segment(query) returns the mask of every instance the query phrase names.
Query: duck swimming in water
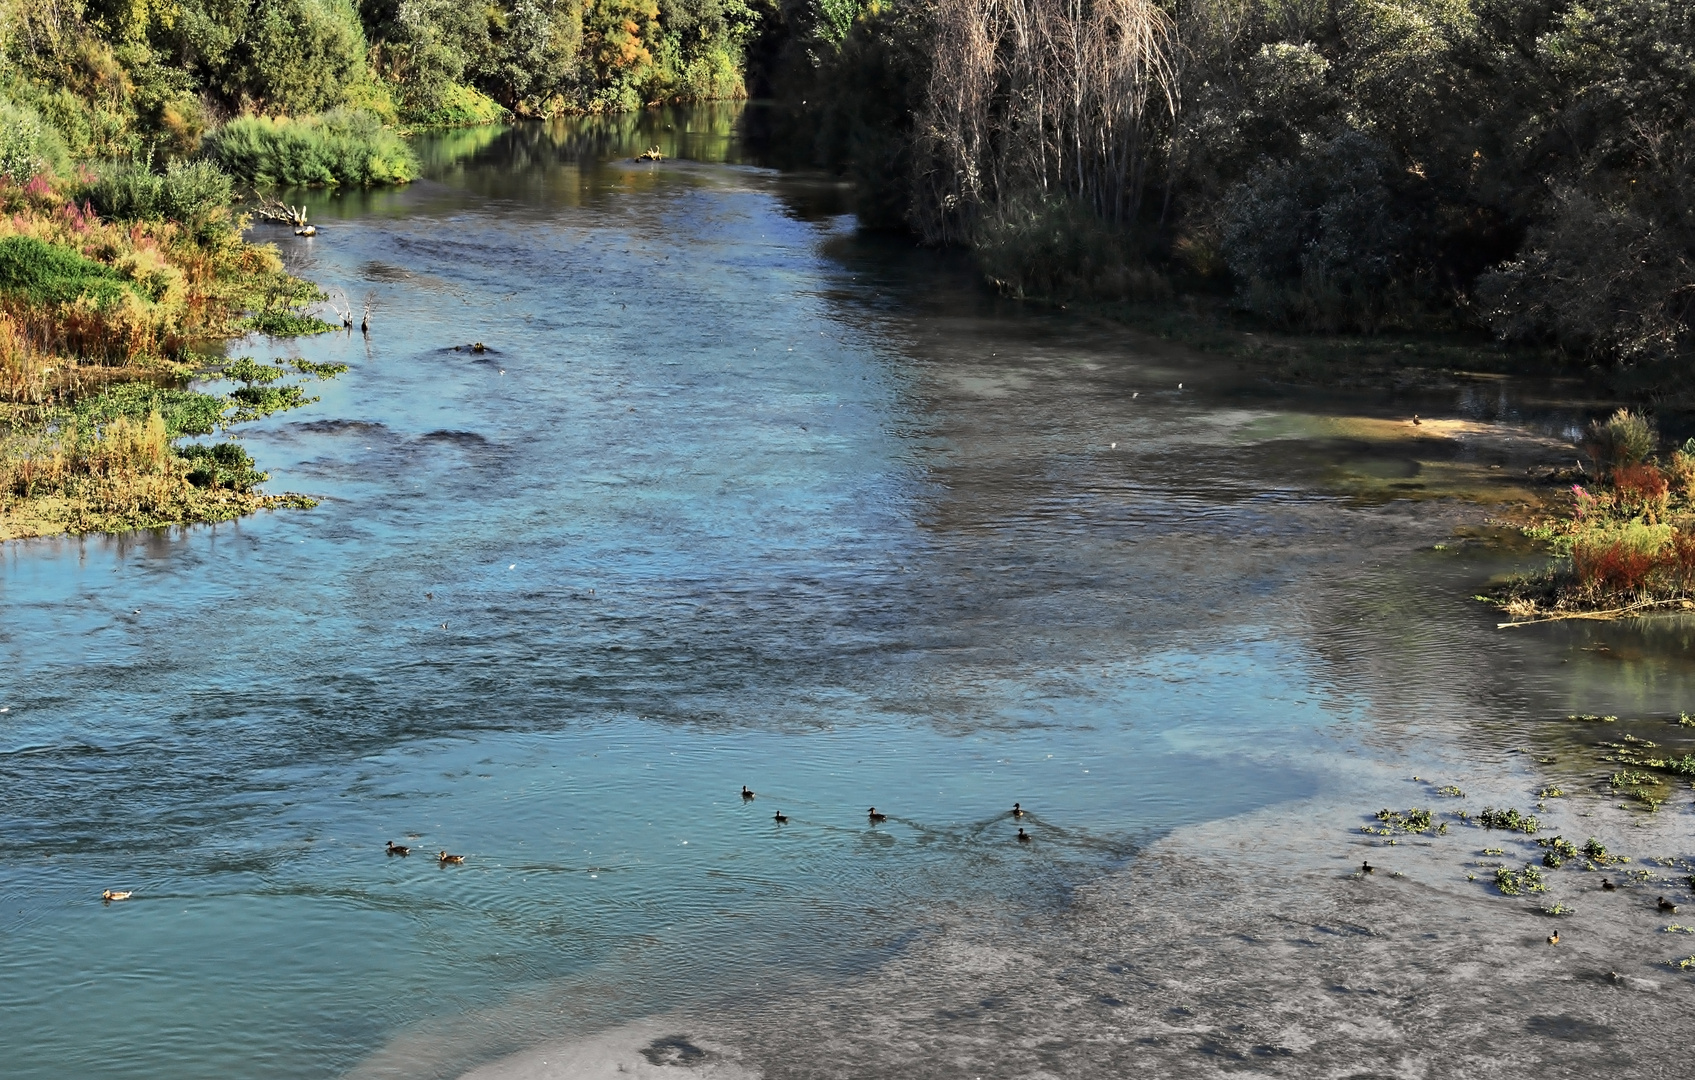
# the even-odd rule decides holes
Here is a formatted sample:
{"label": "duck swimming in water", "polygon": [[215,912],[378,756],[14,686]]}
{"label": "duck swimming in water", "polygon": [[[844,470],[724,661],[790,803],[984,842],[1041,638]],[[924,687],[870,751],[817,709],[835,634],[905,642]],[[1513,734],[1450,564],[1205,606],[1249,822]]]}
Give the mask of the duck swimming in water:
{"label": "duck swimming in water", "polygon": [[1021,827],[1018,832],[1017,836],[1017,840],[1022,843],[1026,843],[1030,842],[1032,838],[1027,834],[1025,830]]}
{"label": "duck swimming in water", "polygon": [[438,853],[438,860],[442,865],[455,864],[463,864],[465,856],[449,854],[444,850]]}
{"label": "duck swimming in water", "polygon": [[1016,818],[1024,817],[1026,812],[1022,810],[1020,803],[1015,802],[1011,812],[1012,816]]}
{"label": "duck swimming in water", "polygon": [[102,900],[107,903],[127,900],[131,898],[133,894],[131,891],[116,891],[107,889],[102,892]]}
{"label": "duck swimming in water", "polygon": [[1605,891],[1615,891],[1617,887],[1615,883],[1611,882],[1610,879],[1604,877],[1601,882],[1601,888]]}
{"label": "duck swimming in water", "polygon": [[1546,940],[1549,945],[1557,945],[1561,939],[1558,930],[1548,936]]}
{"label": "duck swimming in water", "polygon": [[788,824],[789,818],[780,811],[779,811],[774,814],[774,821],[778,824]]}
{"label": "duck swimming in water", "polygon": [[1660,913],[1665,914],[1676,914],[1679,906],[1669,901],[1662,896],[1657,898],[1657,908]]}
{"label": "duck swimming in water", "polygon": [[391,841],[388,841],[386,847],[386,854],[393,856],[409,856],[411,848],[406,846],[398,845]]}
{"label": "duck swimming in water", "polygon": [[743,785],[741,791],[741,796],[744,801],[756,798],[756,793],[751,790],[747,786]]}
{"label": "duck swimming in water", "polygon": [[1364,861],[1362,864],[1361,871],[1362,875],[1371,874],[1374,869],[1368,861]]}
{"label": "duck swimming in water", "polygon": [[877,812],[873,806],[868,811],[868,817],[870,822],[874,824],[885,822],[888,815]]}

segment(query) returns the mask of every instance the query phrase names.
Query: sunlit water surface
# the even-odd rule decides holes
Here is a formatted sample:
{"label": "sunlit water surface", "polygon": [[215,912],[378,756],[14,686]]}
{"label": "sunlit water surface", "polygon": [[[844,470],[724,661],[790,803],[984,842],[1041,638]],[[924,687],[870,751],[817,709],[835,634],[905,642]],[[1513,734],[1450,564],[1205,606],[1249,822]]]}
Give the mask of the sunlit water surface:
{"label": "sunlit water surface", "polygon": [[[395,1038],[484,1009],[488,1053],[536,1034],[500,1030],[501,1003],[546,994],[557,1027],[582,1029],[779,985],[785,971],[863,971],[948,908],[1048,908],[1167,829],[1306,795],[1324,784],[1318,756],[1385,739],[1386,722],[1664,705],[1688,687],[1684,631],[1646,641],[1628,671],[1584,659],[1582,630],[1502,641],[1463,597],[1490,560],[1442,561],[1408,547],[1423,512],[1359,503],[1325,482],[1336,444],[1302,437],[1309,410],[1362,404],[1264,399],[1103,326],[996,303],[956,261],[855,235],[837,186],[742,165],[728,111],[452,133],[424,145],[430,177],[402,191],[311,198],[315,240],[259,229],[342,307],[371,311],[372,332],[237,347],[350,364],[310,407],[241,429],[276,490],[311,492],[322,505],[214,527],[0,548],[0,1038],[7,1077],[335,1077]],[[1444,402],[1372,401],[1378,410],[1500,409],[1489,395]],[[1034,845],[1014,844],[1013,800],[1029,805]],[[655,142],[670,158],[658,166],[628,160]],[[131,902],[103,907],[102,888],[135,890]],[[388,839],[414,845],[410,859],[383,856]],[[1385,566],[1360,556],[1375,543],[1396,553]],[[1529,417],[1556,432],[1570,417]]]}

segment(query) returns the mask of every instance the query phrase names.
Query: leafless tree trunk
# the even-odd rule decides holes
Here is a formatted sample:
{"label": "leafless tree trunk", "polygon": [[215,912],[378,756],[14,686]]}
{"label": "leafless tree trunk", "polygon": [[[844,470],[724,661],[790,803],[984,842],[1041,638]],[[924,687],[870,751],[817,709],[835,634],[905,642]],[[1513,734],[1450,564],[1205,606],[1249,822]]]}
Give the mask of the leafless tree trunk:
{"label": "leafless tree trunk", "polygon": [[1027,198],[1061,195],[1087,205],[1104,218],[1121,224],[1135,221],[1145,196],[1151,161],[1168,152],[1171,123],[1179,108],[1176,26],[1154,0],[940,0],[935,11],[934,65],[918,127],[913,221],[927,241],[941,244],[966,239],[974,221],[985,209]]}

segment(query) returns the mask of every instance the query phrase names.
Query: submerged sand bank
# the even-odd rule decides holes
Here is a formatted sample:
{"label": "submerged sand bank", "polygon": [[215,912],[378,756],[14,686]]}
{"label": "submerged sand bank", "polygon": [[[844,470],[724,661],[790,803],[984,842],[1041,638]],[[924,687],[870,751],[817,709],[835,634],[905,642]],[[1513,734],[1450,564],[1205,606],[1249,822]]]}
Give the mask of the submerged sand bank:
{"label": "submerged sand bank", "polygon": [[[1130,868],[1081,891],[1065,911],[1043,917],[985,917],[952,925],[862,978],[844,984],[812,986],[722,1017],[667,1017],[516,1055],[467,1073],[466,1080],[571,1080],[606,1077],[918,1078],[1159,1076],[1424,1077],[1587,1077],[1618,1069],[1644,1077],[1688,1075],[1687,1033],[1695,1030],[1695,980],[1664,963],[1672,954],[1695,952],[1695,938],[1662,929],[1677,920],[1654,907],[1661,892],[1689,900],[1674,871],[1641,859],[1686,837],[1687,807],[1655,819],[1580,802],[1553,810],[1550,821],[1567,835],[1629,838],[1633,869],[1648,869],[1655,879],[1603,893],[1600,872],[1548,871],[1548,893],[1504,898],[1493,889],[1493,865],[1523,866],[1533,842],[1467,826],[1389,846],[1362,837],[1342,806],[1287,808],[1180,831],[1154,846]],[[1576,912],[1552,918],[1538,909],[1559,899]],[[1357,871],[1363,857],[1378,867],[1369,877]],[[1506,857],[1482,857],[1484,847],[1502,847]]]}

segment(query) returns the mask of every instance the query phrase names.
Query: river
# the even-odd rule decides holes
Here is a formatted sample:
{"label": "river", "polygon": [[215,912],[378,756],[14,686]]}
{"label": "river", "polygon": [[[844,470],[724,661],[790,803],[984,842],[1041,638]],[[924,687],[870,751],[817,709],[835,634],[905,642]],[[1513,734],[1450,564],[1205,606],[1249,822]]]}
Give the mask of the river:
{"label": "river", "polygon": [[843,983],[889,962],[940,920],[975,910],[1051,913],[1165,834],[1348,789],[1384,790],[1410,750],[1510,773],[1525,721],[1583,711],[1675,711],[1691,686],[1685,629],[1607,631],[1636,643],[1628,664],[1593,653],[1587,628],[1503,635],[1468,592],[1522,556],[1489,545],[1433,546],[1488,515],[1474,501],[1425,499],[1462,474],[1487,490],[1513,449],[1484,439],[1419,451],[1369,434],[1415,413],[1517,423],[1544,458],[1580,412],[1491,383],[1432,389],[1285,390],[1109,323],[996,300],[959,259],[855,232],[846,194],[830,179],[760,169],[736,140],[733,108],[448,133],[423,142],[427,178],[402,190],[309,196],[315,239],[257,227],[342,306],[371,311],[371,333],[238,343],[239,351],[349,364],[311,406],[240,429],[275,490],[309,492],[322,504],[212,527],[10,543],[0,550],[0,941],[0,1043],[12,1078],[338,1077],[437,1029],[457,1034],[408,1059],[407,1075],[450,1075],[548,1036],[590,1033],[645,1016],[766,999],[797,977]]}

